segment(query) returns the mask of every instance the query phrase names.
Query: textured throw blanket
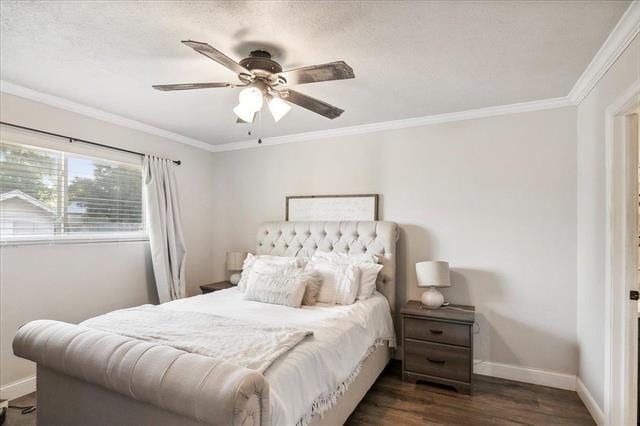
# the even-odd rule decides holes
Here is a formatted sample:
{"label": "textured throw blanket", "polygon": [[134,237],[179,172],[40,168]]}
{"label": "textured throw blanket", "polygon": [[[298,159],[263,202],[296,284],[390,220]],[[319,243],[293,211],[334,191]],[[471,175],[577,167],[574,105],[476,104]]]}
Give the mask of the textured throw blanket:
{"label": "textured throw blanket", "polygon": [[314,332],[295,328],[270,326],[204,313],[167,310],[161,306],[144,305],[138,307],[116,311],[84,321],[80,325],[153,343],[170,346],[182,350],[222,360],[263,373],[277,359]]}

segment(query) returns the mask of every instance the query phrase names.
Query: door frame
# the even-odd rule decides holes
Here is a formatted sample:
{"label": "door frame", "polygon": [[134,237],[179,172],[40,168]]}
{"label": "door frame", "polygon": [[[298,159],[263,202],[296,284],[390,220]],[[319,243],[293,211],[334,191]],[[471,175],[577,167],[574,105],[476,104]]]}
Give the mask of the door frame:
{"label": "door frame", "polygon": [[637,302],[629,300],[629,290],[637,290],[638,250],[638,155],[637,124],[635,130],[630,126],[635,119],[629,116],[640,106],[640,79],[633,84],[612,104],[608,107],[605,114],[606,206],[605,296],[605,371],[604,406],[605,425],[636,425],[637,407],[638,313]]}

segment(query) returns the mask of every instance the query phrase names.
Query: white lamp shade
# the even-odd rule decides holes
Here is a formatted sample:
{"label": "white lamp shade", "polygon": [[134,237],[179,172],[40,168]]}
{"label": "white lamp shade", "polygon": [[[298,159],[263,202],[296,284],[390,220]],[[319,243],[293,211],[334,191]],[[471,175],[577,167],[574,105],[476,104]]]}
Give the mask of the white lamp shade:
{"label": "white lamp shade", "polygon": [[262,108],[263,104],[263,96],[261,91],[255,87],[250,87],[242,90],[239,95],[239,103],[245,108],[249,111],[253,112],[257,112]]}
{"label": "white lamp shade", "polygon": [[254,119],[255,111],[250,110],[250,109],[243,104],[238,104],[233,110],[234,113],[242,120],[247,123],[252,123]]}
{"label": "white lamp shade", "polygon": [[269,108],[275,121],[277,122],[283,117],[291,110],[291,106],[286,102],[280,98],[274,96],[269,102]]}
{"label": "white lamp shade", "polygon": [[449,266],[448,262],[438,261],[425,261],[416,263],[416,272],[418,287],[450,287],[451,283],[450,279]]}
{"label": "white lamp shade", "polygon": [[226,264],[227,270],[234,271],[238,271],[242,270],[244,261],[247,256],[247,252],[227,252],[226,260]]}

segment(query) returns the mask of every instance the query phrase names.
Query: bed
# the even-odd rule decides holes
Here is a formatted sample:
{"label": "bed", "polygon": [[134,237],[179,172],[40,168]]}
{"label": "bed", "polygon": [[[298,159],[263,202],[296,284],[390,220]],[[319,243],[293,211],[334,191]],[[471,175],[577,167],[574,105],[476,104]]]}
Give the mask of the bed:
{"label": "bed", "polygon": [[[160,345],[150,345],[125,337],[52,321],[31,323],[22,328],[13,343],[16,354],[37,362],[38,404],[38,424],[122,424],[185,425],[208,424],[269,425],[335,425],[344,423],[388,363],[395,340],[392,316],[395,309],[395,266],[397,227],[393,222],[365,221],[361,222],[270,222],[261,225],[257,232],[256,254],[298,257],[308,257],[317,251],[376,254],[383,266],[376,284],[377,292],[368,299],[344,306],[320,304],[299,309],[244,300],[240,291],[236,288],[174,301],[161,305],[164,309],[178,314],[215,314],[229,319],[259,321],[268,326],[286,325],[313,330],[313,334],[274,361],[262,374],[250,369],[240,369],[233,365],[233,360],[222,361]],[[134,361],[117,358],[121,348],[127,348],[127,353],[140,353]],[[129,369],[117,370],[122,363]]]}

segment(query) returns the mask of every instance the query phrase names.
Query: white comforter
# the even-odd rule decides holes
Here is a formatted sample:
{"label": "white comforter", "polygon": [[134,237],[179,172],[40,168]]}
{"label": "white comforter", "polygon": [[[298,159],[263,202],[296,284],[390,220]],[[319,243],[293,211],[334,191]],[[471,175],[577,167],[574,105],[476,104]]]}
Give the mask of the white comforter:
{"label": "white comforter", "polygon": [[376,292],[371,298],[347,306],[319,304],[311,307],[305,306],[300,309],[243,300],[241,292],[235,288],[165,303],[163,307],[179,311],[203,312],[243,320],[257,321],[267,325],[288,326],[311,330],[315,334],[306,338],[298,345],[275,361],[265,372],[270,388],[271,417],[274,425],[295,425],[308,416],[315,401],[333,393],[355,370],[376,341],[386,340],[395,347],[395,336],[388,303],[385,297]]}

